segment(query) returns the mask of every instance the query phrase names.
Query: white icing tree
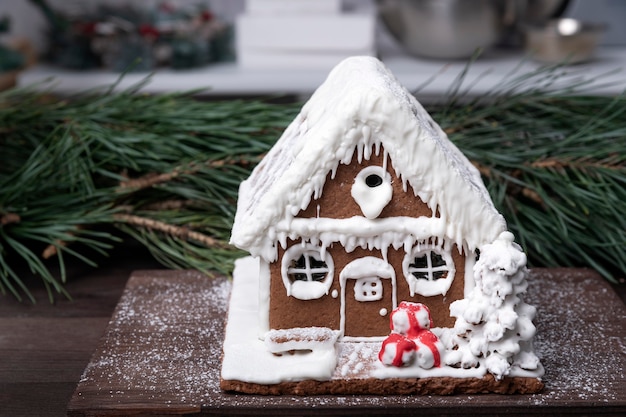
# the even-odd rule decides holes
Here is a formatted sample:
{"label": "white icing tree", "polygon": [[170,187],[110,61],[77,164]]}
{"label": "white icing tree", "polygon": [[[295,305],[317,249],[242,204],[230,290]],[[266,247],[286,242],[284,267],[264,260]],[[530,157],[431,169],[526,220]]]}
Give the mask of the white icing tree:
{"label": "white icing tree", "polygon": [[446,356],[446,364],[466,368],[483,366],[499,380],[508,374],[513,366],[523,369],[536,369],[539,365],[539,359],[532,353],[531,342],[536,330],[532,322],[535,315],[535,308],[523,302],[520,296],[527,288],[526,255],[514,241],[513,235],[509,232],[504,232],[492,243],[480,247],[480,257],[473,268],[475,287],[466,298],[455,302],[450,307],[451,315],[457,318],[454,329],[454,334],[449,342],[453,349]]}

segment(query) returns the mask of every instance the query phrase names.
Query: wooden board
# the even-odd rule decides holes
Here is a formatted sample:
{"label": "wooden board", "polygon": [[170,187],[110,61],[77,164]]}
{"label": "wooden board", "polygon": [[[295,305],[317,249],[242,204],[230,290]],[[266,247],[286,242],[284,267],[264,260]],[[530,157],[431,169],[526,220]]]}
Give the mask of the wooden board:
{"label": "wooden board", "polygon": [[382,396],[259,396],[224,393],[219,387],[221,353],[230,282],[223,278],[209,279],[199,273],[186,271],[137,271],[130,279],[100,344],[85,370],[68,406],[69,416],[210,414],[231,415],[443,415],[461,413],[465,415],[532,415],[563,414],[626,415],[626,385],[624,379],[626,356],[626,307],[609,285],[594,272],[577,269],[537,269],[532,272],[526,301],[537,306],[537,336],[534,344],[546,370],[544,392],[533,395]]}

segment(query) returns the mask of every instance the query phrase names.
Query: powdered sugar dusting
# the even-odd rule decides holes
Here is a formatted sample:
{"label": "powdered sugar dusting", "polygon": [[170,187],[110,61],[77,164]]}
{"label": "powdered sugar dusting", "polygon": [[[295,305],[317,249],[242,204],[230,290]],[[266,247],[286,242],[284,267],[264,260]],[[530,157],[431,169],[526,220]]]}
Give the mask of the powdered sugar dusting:
{"label": "powdered sugar dusting", "polygon": [[210,320],[219,311],[225,315],[231,283],[224,279],[217,280],[211,285],[207,285],[209,278],[197,272],[182,272],[174,279],[153,280],[148,276],[135,277],[122,297],[112,318],[103,344],[83,373],[79,387],[97,384],[96,388],[100,396],[108,397],[108,401],[123,403],[127,396],[139,397],[148,402],[163,402],[164,408],[179,403],[205,401],[211,392],[219,391],[219,374],[221,343],[223,336],[223,320]]}
{"label": "powdered sugar dusting", "polygon": [[343,365],[335,370],[334,378],[362,378],[370,375],[374,368],[375,363],[370,359],[376,356],[380,347],[380,343],[372,342],[350,343],[351,342],[344,343],[340,342],[338,345],[338,362]]}
{"label": "powdered sugar dusting", "polygon": [[[623,338],[626,309],[608,285],[588,270],[531,270],[526,301],[537,307],[535,349],[546,369],[544,392],[535,395],[375,396],[270,396],[266,397],[223,393],[219,387],[224,322],[231,285],[226,279],[210,280],[198,273],[177,273],[175,277],[144,274],[133,277],[120,302],[101,344],[79,383],[73,405],[76,409],[82,401],[98,404],[103,409],[131,409],[141,402],[157,411],[176,409],[197,412],[206,407],[216,412],[234,411],[272,414],[271,410],[310,408],[314,411],[337,410],[341,407],[354,407],[395,409],[399,414],[426,408],[431,414],[478,407],[485,411],[491,406],[526,412],[529,408],[540,413],[546,407],[591,412],[602,411],[602,407],[626,409],[626,394],[624,380],[626,349]],[[349,376],[365,371],[359,357],[368,357],[375,344],[365,343],[356,348],[352,344],[344,350],[338,343],[339,356],[347,358],[345,371]]]}
{"label": "powdered sugar dusting", "polygon": [[[624,365],[626,354],[623,336],[626,319],[626,310],[621,302],[611,303],[606,301],[617,297],[609,285],[598,285],[599,278],[577,270],[571,270],[571,279],[575,285],[557,285],[549,272],[543,272],[542,276],[530,275],[534,278],[529,286],[528,295],[537,307],[537,332],[534,345],[546,370],[544,379],[545,389],[542,395],[535,398],[537,403],[546,403],[561,399],[574,399],[607,403],[619,400],[624,401],[626,396]],[[560,300],[580,300],[575,303],[560,302]],[[605,346],[602,350],[599,345]],[[607,351],[612,353],[606,356]]]}

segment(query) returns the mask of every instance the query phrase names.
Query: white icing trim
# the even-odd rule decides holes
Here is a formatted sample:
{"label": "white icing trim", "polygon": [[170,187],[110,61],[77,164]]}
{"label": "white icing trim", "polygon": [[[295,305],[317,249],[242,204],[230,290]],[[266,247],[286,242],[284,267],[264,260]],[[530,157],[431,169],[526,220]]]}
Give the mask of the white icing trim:
{"label": "white icing trim", "polygon": [[[398,248],[404,246],[407,250],[417,242],[429,239],[434,236],[436,240],[445,238],[446,225],[444,220],[439,218],[423,217],[416,218],[404,217],[379,218],[370,220],[360,216],[343,219],[321,218],[295,218],[288,221],[281,221],[275,228],[275,238],[282,242],[286,242],[288,238],[294,240],[300,238],[318,240],[324,248],[338,242],[344,247],[347,252],[351,252],[358,247],[381,250],[385,259],[387,251],[390,247]],[[272,249],[276,254],[277,248]]]}
{"label": "white icing trim", "polygon": [[[373,219],[368,219],[358,216],[348,218],[341,219],[327,218],[295,218],[289,221],[281,221],[276,226],[277,234],[288,233],[304,237],[320,235],[326,233],[334,233],[339,236],[346,235],[370,238],[389,232],[413,236],[415,240],[423,240],[434,236],[445,237],[445,222],[442,218],[421,216],[416,218],[404,216]],[[338,237],[334,242],[341,241]]]}
{"label": "white icing trim", "polygon": [[341,282],[345,282],[346,279],[356,279],[365,278],[373,276],[392,279],[395,278],[395,271],[389,263],[379,258],[371,256],[367,256],[365,257],[356,259],[347,264],[340,273],[340,278]]}
{"label": "white icing trim", "polygon": [[275,353],[282,353],[292,351],[303,351],[308,350],[312,351],[329,350],[335,351],[335,344],[340,332],[324,327],[308,327],[306,328],[297,328],[274,330],[267,332],[265,339],[265,345],[270,352]]}
{"label": "white icing trim", "polygon": [[475,286],[474,278],[473,273],[473,269],[476,262],[475,253],[471,252],[465,246],[464,251],[465,255],[464,284],[464,298],[468,296],[471,292]]}
{"label": "white icing trim", "polygon": [[[334,273],[334,264],[331,256],[321,250],[319,246],[304,242],[300,245],[294,245],[287,249],[283,256],[281,264],[281,272],[282,280],[288,295],[301,300],[309,300],[318,299],[328,294],[333,281]],[[317,272],[324,272],[326,275],[323,281],[312,281],[314,280],[302,281],[297,280],[292,281],[289,276],[292,270],[290,265],[292,261],[301,257],[304,256],[306,261],[306,268],[302,271],[308,276]],[[326,267],[319,270],[313,269],[309,264],[310,256],[326,263]]]}
{"label": "white icing trim", "polygon": [[[226,380],[237,380],[263,384],[273,384],[286,381],[312,380],[330,380],[335,374],[347,375],[349,370],[337,369],[337,354],[344,349],[352,349],[360,354],[377,355],[384,337],[368,338],[344,337],[336,342],[336,349],[316,349],[306,354],[274,356],[257,336],[259,330],[255,323],[259,308],[257,296],[259,278],[255,271],[258,261],[249,256],[235,261],[231,301],[226,326],[222,367],[222,378]],[[481,377],[489,371],[484,357],[478,358],[474,357],[477,367],[457,368],[445,365],[466,354],[470,354],[466,349],[452,350],[457,338],[455,329],[431,328],[443,344],[446,350],[442,356],[442,367],[427,369],[416,367],[401,368],[384,366],[376,357],[374,363],[375,369],[368,375],[377,378],[417,378],[447,376],[456,378]],[[529,342],[521,345],[520,353],[509,359],[512,363],[508,371],[508,376],[541,377],[545,371],[532,352],[532,347]],[[520,314],[528,318],[534,313],[534,309],[526,304],[519,304]],[[524,370],[522,366],[535,366],[535,369]],[[529,328],[529,333],[524,334],[525,339],[532,336]],[[510,338],[511,332],[504,336]]]}
{"label": "white icing trim", "polygon": [[[449,250],[442,245],[428,244],[422,245],[418,244],[405,254],[402,265],[404,277],[409,287],[411,296],[418,294],[428,297],[438,295],[445,295],[449,289],[454,279],[456,270],[455,265]],[[429,266],[431,261],[431,253],[435,253],[442,256],[446,264],[445,267],[428,267],[430,273],[438,271],[447,271],[447,277],[435,280],[423,279],[418,279],[414,277],[409,269],[411,264],[416,257],[427,256]]]}

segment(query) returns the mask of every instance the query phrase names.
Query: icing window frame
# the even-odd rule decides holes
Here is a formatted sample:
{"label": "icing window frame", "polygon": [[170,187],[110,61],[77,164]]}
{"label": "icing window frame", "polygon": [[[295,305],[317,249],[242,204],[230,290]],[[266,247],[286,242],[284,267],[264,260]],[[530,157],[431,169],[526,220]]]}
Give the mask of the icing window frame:
{"label": "icing window frame", "polygon": [[[281,276],[288,295],[301,300],[309,300],[318,299],[328,294],[333,281],[334,271],[334,264],[331,256],[327,252],[322,255],[320,247],[310,244],[304,245],[293,245],[284,252],[281,263]],[[325,274],[321,279],[316,275]]]}
{"label": "icing window frame", "polygon": [[[418,294],[424,296],[428,296],[445,295],[453,282],[456,270],[452,257],[449,251],[437,246],[431,245],[424,246],[416,245],[410,252],[406,254],[403,263],[403,272],[406,280],[409,286],[411,296]],[[425,258],[426,262],[425,266],[413,266],[418,258]],[[436,278],[437,274],[442,272],[448,272],[445,276],[440,278]],[[414,274],[426,274],[422,277],[418,277]]]}
{"label": "icing window frame", "polygon": [[363,302],[367,302],[378,301],[383,299],[384,286],[381,278],[377,276],[372,276],[370,277],[362,277],[355,280],[354,287],[354,296],[356,301]]}

